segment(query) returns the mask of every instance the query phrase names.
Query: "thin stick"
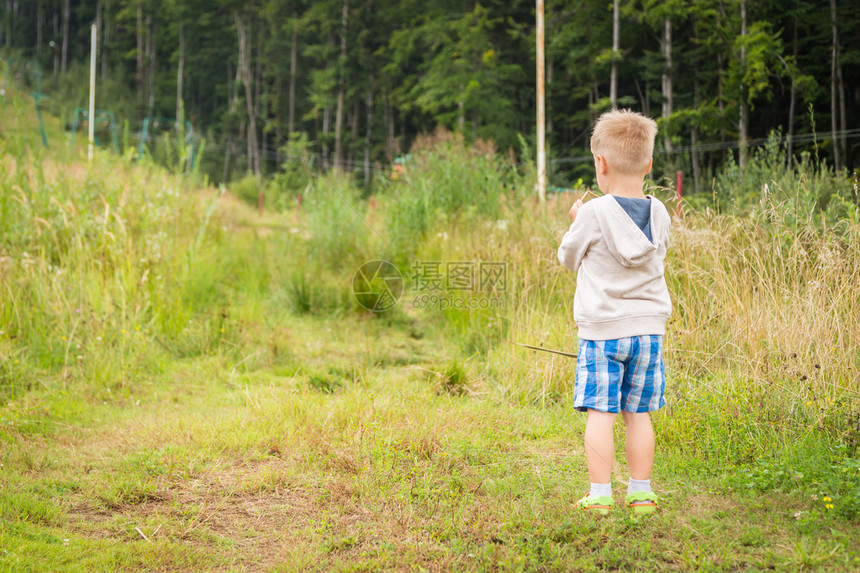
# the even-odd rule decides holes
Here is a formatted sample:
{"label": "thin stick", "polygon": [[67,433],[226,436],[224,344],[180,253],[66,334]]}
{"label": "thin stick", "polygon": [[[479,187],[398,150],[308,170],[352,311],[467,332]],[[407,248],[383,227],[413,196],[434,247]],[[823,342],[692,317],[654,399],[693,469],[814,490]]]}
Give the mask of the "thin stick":
{"label": "thin stick", "polygon": [[573,358],[577,358],[577,354],[565,352],[559,350],[551,349],[535,346],[507,341],[503,341],[510,344],[521,347],[550,353],[556,354]]}
{"label": "thin stick", "polygon": [[149,538],[137,527],[135,527],[135,529],[147,542],[151,542]]}

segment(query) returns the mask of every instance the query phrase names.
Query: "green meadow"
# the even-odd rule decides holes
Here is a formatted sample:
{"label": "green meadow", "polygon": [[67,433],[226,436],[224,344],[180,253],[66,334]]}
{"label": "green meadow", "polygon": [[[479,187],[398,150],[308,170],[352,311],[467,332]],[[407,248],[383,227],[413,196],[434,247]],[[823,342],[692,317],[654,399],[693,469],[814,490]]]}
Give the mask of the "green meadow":
{"label": "green meadow", "polygon": [[[191,171],[99,150],[89,164],[81,146],[41,148],[31,100],[11,89],[0,102],[0,569],[13,571],[174,570],[288,571],[857,570],[860,566],[860,206],[856,181],[807,156],[789,167],[777,142],[759,148],[745,170],[730,165],[715,176],[709,192],[691,197],[674,222],[666,274],[675,309],[666,338],[667,407],[654,416],[658,452],[653,482],[662,502],[658,514],[639,520],[619,506],[605,518],[575,512],[571,504],[588,488],[582,441],[585,417],[571,409],[575,359],[510,345],[515,342],[572,352],[577,345],[572,306],[575,278],[555,258],[575,193],[553,195],[543,207],[533,202],[535,173],[485,145],[466,146],[457,136],[440,133],[420,140],[402,176],[375,180],[372,196],[345,174],[314,175],[293,164],[266,186],[267,210],[261,215],[234,190],[210,187]],[[352,290],[356,270],[373,259],[391,261],[403,276],[403,291],[396,305],[369,312]],[[431,281],[452,271],[449,262],[474,270],[476,279],[462,288],[435,290]],[[622,424],[617,425],[616,500],[623,499],[626,478]],[[651,190],[674,212],[673,189],[656,179]],[[52,141],[64,141],[57,119],[47,118]],[[482,284],[482,264],[504,270]]]}

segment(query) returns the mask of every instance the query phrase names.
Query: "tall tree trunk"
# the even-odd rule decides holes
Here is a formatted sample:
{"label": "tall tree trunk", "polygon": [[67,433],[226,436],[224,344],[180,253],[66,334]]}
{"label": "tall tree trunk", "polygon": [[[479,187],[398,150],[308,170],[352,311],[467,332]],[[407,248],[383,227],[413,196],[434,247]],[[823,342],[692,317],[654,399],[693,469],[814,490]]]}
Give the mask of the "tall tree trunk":
{"label": "tall tree trunk", "polygon": [[365,188],[369,188],[370,182],[370,158],[372,131],[373,113],[373,93],[371,88],[367,88],[365,103],[366,109],[366,126],[364,148],[364,174]]}
{"label": "tall tree trunk", "polygon": [[[699,192],[701,179],[699,156],[697,148],[698,142],[698,129],[694,119],[691,128],[691,147],[690,151],[692,172],[693,170],[694,192]],[[694,89],[694,108],[698,109],[699,105],[699,77],[698,60],[696,59],[694,65],[693,73]]]}
{"label": "tall tree trunk", "polygon": [[635,83],[636,89],[640,99],[640,104],[642,109],[642,113],[646,116],[650,116],[650,98],[648,97],[650,90],[650,81],[646,79],[645,82],[645,87],[644,92],[640,85],[639,80],[635,79]]}
{"label": "tall tree trunk", "polygon": [[260,118],[262,128],[259,130],[259,134],[255,133],[254,137],[257,142],[255,154],[255,160],[259,170],[258,176],[261,175],[266,160],[265,149],[265,115],[260,114],[263,104],[262,92],[263,88],[262,57],[264,44],[265,26],[259,25],[257,32],[257,45],[255,65],[252,81],[254,88],[254,111],[255,123]]}
{"label": "tall tree trunk", "polygon": [[842,163],[840,139],[836,133],[838,128],[838,109],[837,105],[838,99],[837,75],[840,67],[839,62],[838,34],[836,4],[835,0],[830,0],[830,16],[832,31],[832,49],[831,72],[831,128],[833,140],[834,166],[838,172],[842,167]]}
{"label": "tall tree trunk", "polygon": [[697,149],[698,141],[698,131],[697,126],[693,125],[690,132],[691,140],[691,165],[693,173],[693,188],[694,192],[698,193],[701,187],[701,172],[699,154]]}
{"label": "tall tree trunk", "polygon": [[472,140],[473,144],[477,139],[478,119],[478,110],[473,108],[472,113]]}
{"label": "tall tree trunk", "polygon": [[391,148],[392,156],[398,155],[400,152],[400,148],[397,141],[395,133],[396,133],[396,107],[392,105],[390,108],[390,120],[388,128],[389,130],[389,136]]}
{"label": "tall tree trunk", "polygon": [[[53,56],[53,75],[56,76],[58,72],[59,68],[59,55],[60,51],[57,49],[56,42],[53,42],[52,48]],[[52,30],[53,32],[52,37],[56,39],[59,35],[59,16],[56,10],[54,10],[52,16]]]}
{"label": "tall tree trunk", "polygon": [[44,16],[43,11],[43,5],[40,0],[37,6],[37,58],[40,62],[42,54],[43,20]]}
{"label": "tall tree trunk", "polygon": [[550,92],[553,79],[553,61],[551,57],[546,59],[546,78],[545,103],[546,107],[545,114],[546,132],[547,136],[553,132],[553,127],[552,116],[553,118]]}
{"label": "tall tree trunk", "polygon": [[184,16],[182,3],[180,1],[179,6],[178,22],[179,30],[179,56],[177,72],[177,82],[176,111],[175,115],[177,128],[178,130],[183,119],[183,94],[184,74],[185,52]]}
{"label": "tall tree trunk", "polygon": [[144,86],[143,82],[144,78],[143,74],[144,56],[144,36],[142,6],[142,0],[138,0],[136,7],[136,73],[137,91],[141,98],[141,104],[143,101],[143,90]]}
{"label": "tall tree trunk", "polygon": [[290,68],[289,93],[288,112],[288,131],[290,135],[295,131],[295,92],[297,64],[297,34],[298,26],[297,15],[294,11],[293,15],[292,38],[291,45]]}
{"label": "tall tree trunk", "polygon": [[610,77],[610,102],[613,109],[617,108],[618,102],[617,92],[618,74],[618,58],[620,47],[620,23],[619,0],[613,0],[613,29],[612,52],[612,59]]}
{"label": "tall tree trunk", "polygon": [[847,119],[844,84],[841,60],[841,52],[837,43],[837,86],[839,95],[840,109],[840,134],[838,138],[841,144],[841,149],[843,160],[843,166],[848,166],[850,160],[848,151],[847,140]]}
{"label": "tall tree trunk", "polygon": [[[351,142],[357,142],[359,139],[359,128],[361,112],[360,108],[361,104],[359,99],[355,99],[353,106],[353,109],[350,115],[350,120]],[[350,171],[354,170],[354,165],[353,161],[354,157],[354,145],[347,145],[347,161],[346,163]]]}
{"label": "tall tree trunk", "polygon": [[247,139],[249,168],[253,167],[253,172],[258,178],[261,174],[257,138],[256,122],[251,70],[251,53],[252,49],[250,23],[245,21],[239,12],[234,12],[238,36],[239,50],[239,73],[245,88],[246,103],[248,119]]}
{"label": "tall tree trunk", "polygon": [[345,86],[345,74],[347,50],[347,33],[349,0],[344,0],[343,5],[341,25],[341,34],[340,55],[338,63],[338,87],[335,128],[335,150],[334,165],[336,169],[343,169],[343,154],[342,135],[344,108]]}
{"label": "tall tree trunk", "polygon": [[103,33],[102,29],[103,25],[103,0],[98,0],[96,10],[95,24],[96,26],[98,40],[97,45],[97,53],[96,55],[97,61],[100,61],[103,53]]}
{"label": "tall tree trunk", "polygon": [[[796,76],[797,72],[795,69],[792,73],[790,92],[790,99],[789,114],[787,134],[787,164],[790,168],[793,162],[793,146],[794,122],[796,103]],[[796,65],[798,53],[798,20],[795,14],[793,30],[793,52],[795,65]]]}
{"label": "tall tree trunk", "polygon": [[721,120],[719,125],[720,135],[720,141],[725,140],[725,130],[724,126],[725,112],[725,102],[723,80],[724,57],[720,51],[717,55],[717,94],[718,108],[720,112],[720,116]]}
{"label": "tall tree trunk", "polygon": [[[664,21],[662,45],[664,56],[664,63],[661,83],[663,100],[662,111],[662,117],[666,118],[672,115],[673,111],[672,60],[672,27],[670,18],[666,17]],[[671,139],[668,135],[665,139],[666,150],[671,153],[673,149]]]}
{"label": "tall tree trunk", "polygon": [[[263,126],[260,130],[260,148],[257,154],[260,156],[261,170],[267,165],[267,161],[269,158],[269,136],[265,126],[266,118],[269,117],[269,106],[270,104],[267,98],[263,98],[258,91],[258,102],[260,102],[261,112],[257,114],[258,118],[262,118],[262,122]],[[276,165],[277,163],[277,152],[274,158]]]}
{"label": "tall tree trunk", "polygon": [[596,81],[592,76],[591,88],[588,93],[588,106],[590,118],[590,124],[594,124],[596,118],[594,110],[594,105],[599,98],[597,96],[596,85]]}
{"label": "tall tree trunk", "polygon": [[145,33],[144,50],[143,63],[144,93],[143,100],[145,107],[149,97],[150,78],[151,68],[152,31],[152,19],[151,15],[148,11],[145,15],[144,26]]}
{"label": "tall tree trunk", "polygon": [[393,160],[393,152],[391,139],[390,135],[391,131],[391,110],[390,95],[387,89],[385,90],[383,96],[383,119],[385,134],[386,158],[389,163]]}
{"label": "tall tree trunk", "polygon": [[644,107],[644,111],[645,115],[650,117],[651,114],[650,109],[650,79],[645,79],[645,90]]}
{"label": "tall tree trunk", "polygon": [[329,146],[328,142],[331,129],[331,109],[329,101],[327,97],[323,112],[322,131],[322,142],[321,146],[322,158],[322,168],[324,172],[329,169]]}
{"label": "tall tree trunk", "polygon": [[255,88],[254,114],[257,119],[263,117],[260,112],[262,103],[263,76],[262,71],[262,60],[264,44],[264,39],[265,27],[261,25],[258,30],[257,39],[256,66],[253,80]]}
{"label": "tall tree trunk", "polygon": [[149,77],[149,93],[148,116],[152,117],[154,113],[156,88],[157,53],[158,14],[156,11],[152,20],[152,31],[150,48]]}
{"label": "tall tree trunk", "polygon": [[463,99],[458,100],[458,131],[462,134],[464,130],[465,120],[465,104]]}
{"label": "tall tree trunk", "polygon": [[64,0],[63,7],[63,35],[62,46],[61,69],[61,74],[65,75],[67,70],[68,54],[68,48],[70,17],[70,0]]}
{"label": "tall tree trunk", "polygon": [[103,27],[103,40],[101,43],[101,78],[103,79],[107,78],[111,42],[110,25],[110,0],[105,0]]}
{"label": "tall tree trunk", "polygon": [[[741,81],[739,97],[739,149],[738,166],[742,168],[746,165],[749,115],[749,107],[746,96],[747,91]],[[746,4],[746,0],[741,0],[741,36],[746,36],[747,31]],[[746,49],[742,43],[740,51],[741,74],[744,74],[746,69]]]}
{"label": "tall tree trunk", "polygon": [[230,170],[230,166],[231,154],[233,145],[232,134],[227,136],[227,141],[225,147],[225,156],[223,168],[222,181],[223,183],[227,183],[229,175]]}
{"label": "tall tree trunk", "polygon": [[[227,66],[227,87],[228,109],[231,114],[234,113],[236,105],[236,96],[231,64],[228,59]],[[227,142],[225,148],[225,155],[222,182],[228,182],[230,162],[233,146],[233,135],[232,130],[228,130],[227,137]]]}
{"label": "tall tree trunk", "polygon": [[844,83],[842,73],[841,58],[839,58],[837,69],[837,80],[840,104],[840,132],[839,140],[841,143],[841,148],[843,159],[843,165],[847,166],[850,160],[848,152],[847,141],[846,109]]}
{"label": "tall tree trunk", "polygon": [[11,47],[12,43],[13,23],[13,11],[12,0],[6,0],[6,14],[4,20],[4,27],[6,31],[5,38],[5,43],[7,48]]}

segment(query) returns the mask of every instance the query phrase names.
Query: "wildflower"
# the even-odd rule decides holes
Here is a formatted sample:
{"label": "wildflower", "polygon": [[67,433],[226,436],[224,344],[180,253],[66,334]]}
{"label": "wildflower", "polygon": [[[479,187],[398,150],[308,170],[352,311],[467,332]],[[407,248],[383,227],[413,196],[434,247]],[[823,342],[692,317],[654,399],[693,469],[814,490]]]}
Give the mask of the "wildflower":
{"label": "wildflower", "polygon": [[811,401],[807,401],[807,406],[811,406],[812,404],[812,402]]}
{"label": "wildflower", "polygon": [[828,496],[824,496],[821,501],[828,502],[832,501],[832,499]]}
{"label": "wildflower", "polygon": [[128,332],[124,329],[121,330],[122,334],[126,334]]}
{"label": "wildflower", "polygon": [[135,328],[136,331],[139,331],[140,329],[139,325],[138,327],[137,325]]}
{"label": "wildflower", "polygon": [[63,336],[60,338],[64,341],[67,339],[65,338],[67,337]]}
{"label": "wildflower", "polygon": [[829,503],[825,505],[825,508],[829,510],[830,510],[834,508],[834,505],[831,503]]}

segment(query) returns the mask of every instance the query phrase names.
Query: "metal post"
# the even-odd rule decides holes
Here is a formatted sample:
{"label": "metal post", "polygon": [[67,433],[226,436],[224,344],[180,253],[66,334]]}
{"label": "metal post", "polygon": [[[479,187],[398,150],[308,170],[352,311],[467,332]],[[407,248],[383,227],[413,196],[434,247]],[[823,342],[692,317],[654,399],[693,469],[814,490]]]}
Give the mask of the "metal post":
{"label": "metal post", "polygon": [[97,34],[97,27],[94,22],[91,26],[91,55],[90,78],[90,90],[88,120],[89,132],[88,159],[90,162],[93,158],[94,148],[95,124],[95,84],[96,64]]}
{"label": "metal post", "polygon": [[148,129],[150,121],[149,116],[144,119],[141,135],[138,154],[138,159],[142,160],[144,156],[146,147],[145,148],[148,138]]}
{"label": "metal post", "polygon": [[546,174],[545,129],[545,88],[544,79],[545,71],[544,48],[544,0],[536,0],[536,22],[537,92],[537,154],[538,196],[541,203],[545,201],[547,179]]}
{"label": "metal post", "polygon": [[33,95],[35,103],[39,125],[40,132],[44,147],[49,147],[45,131],[43,119],[41,111],[41,100],[45,97],[40,93],[34,93]]}

